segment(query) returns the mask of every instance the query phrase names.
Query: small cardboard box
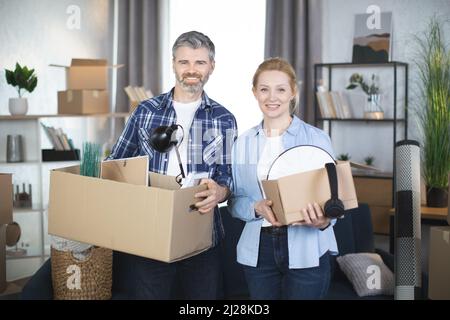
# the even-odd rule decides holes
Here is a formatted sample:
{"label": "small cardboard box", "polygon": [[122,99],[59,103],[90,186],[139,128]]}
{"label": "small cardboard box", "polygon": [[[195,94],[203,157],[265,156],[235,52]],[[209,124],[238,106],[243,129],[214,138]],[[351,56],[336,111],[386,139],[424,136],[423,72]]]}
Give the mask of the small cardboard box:
{"label": "small cardboard box", "polygon": [[51,64],[50,66],[65,68],[66,72],[66,81],[68,90],[104,90],[108,89],[108,68],[118,68],[123,66],[121,65],[115,65],[111,66],[107,65],[107,60],[103,59],[77,59],[73,58],[70,66],[67,66],[55,64]]}
{"label": "small cardboard box", "polygon": [[12,174],[0,173],[0,225],[12,223],[13,219],[13,191],[12,178]]}
{"label": "small cardboard box", "polygon": [[[298,221],[304,220],[303,215],[300,210],[306,207],[308,203],[316,202],[323,208],[326,201],[330,199],[331,195],[327,172],[325,168],[309,171],[284,177],[274,180],[268,180],[262,181],[263,188],[267,198],[273,201],[272,209],[278,221],[285,225]],[[338,178],[338,196],[343,202],[346,210],[358,207],[357,199],[350,166],[349,162],[339,162],[336,166],[336,170]]]}
{"label": "small cardboard box", "polygon": [[191,209],[193,204],[200,200],[193,195],[206,189],[205,185],[181,189],[174,181],[175,177],[154,174],[155,178],[150,177],[151,187],[147,186],[148,176],[148,156],[103,162],[101,171],[103,179],[79,176],[79,166],[52,170],[50,176],[49,233],[61,237],[167,262],[177,261],[197,254],[209,248],[212,244],[213,213],[202,214]]}
{"label": "small cardboard box", "polygon": [[429,273],[428,294],[430,299],[437,300],[450,300],[450,226],[430,227],[429,268]]}
{"label": "small cardboard box", "polygon": [[58,114],[94,114],[109,113],[109,102],[108,91],[104,90],[69,90],[65,91],[58,91]]}

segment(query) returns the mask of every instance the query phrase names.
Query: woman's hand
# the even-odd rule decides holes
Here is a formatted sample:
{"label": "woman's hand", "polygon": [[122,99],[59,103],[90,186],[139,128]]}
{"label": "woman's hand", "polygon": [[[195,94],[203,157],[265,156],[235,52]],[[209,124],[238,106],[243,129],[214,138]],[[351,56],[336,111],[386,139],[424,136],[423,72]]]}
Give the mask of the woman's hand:
{"label": "woman's hand", "polygon": [[254,207],[256,214],[263,217],[274,226],[278,226],[276,227],[282,226],[282,224],[276,220],[275,216],[270,206],[272,205],[272,201],[263,199],[255,203]]}
{"label": "woman's hand", "polygon": [[303,215],[305,221],[293,222],[292,225],[302,225],[322,229],[326,227],[330,224],[330,218],[326,217],[323,212],[322,208],[316,203],[312,204],[308,204],[307,208],[302,209],[301,211]]}

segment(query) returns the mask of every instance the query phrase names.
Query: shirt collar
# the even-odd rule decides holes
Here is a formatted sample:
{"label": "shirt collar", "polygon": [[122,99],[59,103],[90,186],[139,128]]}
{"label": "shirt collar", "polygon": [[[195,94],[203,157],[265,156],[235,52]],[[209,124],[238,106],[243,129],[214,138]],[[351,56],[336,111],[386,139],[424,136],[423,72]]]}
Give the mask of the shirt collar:
{"label": "shirt collar", "polygon": [[[158,106],[157,108],[160,109],[168,107],[173,107],[173,100],[174,88],[172,88],[164,97],[162,101]],[[212,103],[204,90],[202,93],[200,108],[201,109],[205,110],[207,108],[212,108]]]}
{"label": "shirt collar", "polygon": [[[293,119],[289,127],[287,128],[286,132],[291,135],[296,136],[301,125],[302,121],[298,117],[294,115],[293,118]],[[261,133],[263,129],[263,121],[262,121],[255,127],[254,128],[255,133],[254,131],[255,136],[259,135],[260,131]]]}

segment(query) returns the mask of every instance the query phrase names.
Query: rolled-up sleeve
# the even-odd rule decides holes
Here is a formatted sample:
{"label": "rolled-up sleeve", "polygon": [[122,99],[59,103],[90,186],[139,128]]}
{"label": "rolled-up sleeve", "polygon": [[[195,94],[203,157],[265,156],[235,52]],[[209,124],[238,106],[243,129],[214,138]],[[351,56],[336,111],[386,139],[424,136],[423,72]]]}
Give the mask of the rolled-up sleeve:
{"label": "rolled-up sleeve", "polygon": [[241,170],[245,170],[245,164],[242,164],[237,161],[237,153],[240,152],[239,149],[238,143],[234,143],[232,150],[232,165],[233,187],[233,192],[228,202],[228,204],[232,216],[247,222],[248,221],[260,220],[261,218],[256,216],[254,208],[255,202],[247,193],[245,187],[246,183],[243,179]]}

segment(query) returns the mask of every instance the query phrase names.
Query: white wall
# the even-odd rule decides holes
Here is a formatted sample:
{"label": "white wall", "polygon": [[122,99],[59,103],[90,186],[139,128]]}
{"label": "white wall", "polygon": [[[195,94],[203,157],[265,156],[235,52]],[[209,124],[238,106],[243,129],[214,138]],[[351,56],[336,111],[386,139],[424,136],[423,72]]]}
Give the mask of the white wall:
{"label": "white wall", "polygon": [[[110,17],[112,9],[112,0],[43,0],[39,1],[31,0],[0,0],[0,19],[2,27],[0,29],[0,68],[0,115],[9,114],[8,107],[8,98],[17,96],[16,91],[5,82],[4,69],[13,69],[17,61],[22,64],[35,69],[38,79],[38,85],[32,94],[26,94],[29,101],[29,114],[46,114],[57,113],[57,90],[65,90],[65,78],[64,71],[56,68],[48,67],[52,63],[68,65],[72,57],[89,58],[103,58],[110,59],[111,46],[110,37],[112,30]],[[80,9],[80,29],[69,29],[66,24],[71,15],[65,12],[70,5],[77,5]]]}
{"label": "white wall", "polygon": [[[111,61],[112,18],[113,0],[0,0],[0,115],[9,115],[8,106],[8,98],[17,96],[17,91],[6,83],[4,69],[14,69],[16,62],[34,69],[38,78],[38,85],[31,94],[27,93],[29,107],[28,114],[57,114],[57,91],[65,89],[65,70],[49,67],[51,63],[69,65],[72,58],[105,58]],[[110,133],[107,119],[84,120],[80,118],[53,118],[46,120],[47,124],[62,128],[74,141],[75,147],[80,148],[84,140],[99,141]],[[43,191],[44,207],[48,200],[48,171],[51,165],[44,164],[43,169],[44,189],[39,188],[39,166],[35,164],[23,164],[13,165],[0,163],[0,172],[12,172],[14,184],[31,183],[33,187],[33,204],[38,206]],[[4,162],[6,157],[6,134],[23,134],[25,138],[26,160],[38,160],[36,144],[38,140],[36,136],[37,128],[29,121],[0,121],[0,162]],[[16,213],[13,218],[21,225],[22,231],[21,242],[30,244],[27,255],[39,255],[41,251],[41,239],[40,218],[37,212]],[[8,280],[30,275],[40,266],[41,258],[8,260],[7,269]],[[71,17],[66,11],[71,4],[80,8],[80,28],[71,30],[67,26],[67,20]],[[42,132],[44,149],[51,146]],[[27,152],[35,149],[33,153]]]}
{"label": "white wall", "polygon": [[[428,19],[436,14],[446,17],[450,16],[450,0],[431,0],[427,1],[415,0],[322,0],[323,4],[323,31],[322,44],[323,52],[322,57],[323,62],[351,62],[352,56],[352,46],[354,27],[354,14],[365,13],[368,5],[378,5],[382,12],[391,11],[393,15],[393,51],[392,60],[401,61],[409,63],[409,106],[414,107],[415,84],[417,80],[417,72],[411,60],[415,53],[415,48],[412,42],[412,37],[425,29]],[[387,124],[359,124],[340,123],[333,125],[332,131],[334,148],[336,153],[350,153],[352,160],[362,162],[364,157],[370,154],[376,156],[375,165],[385,170],[392,170],[392,132]],[[392,114],[392,71],[384,69],[379,73],[382,80],[381,89],[384,93],[383,102],[387,118]],[[348,83],[348,79],[352,72],[361,72],[368,76],[377,69],[353,69],[334,73],[333,88],[343,90]],[[410,111],[408,124],[409,138],[419,140],[419,133],[416,126],[416,118]],[[351,101],[354,111],[361,112],[362,108],[361,99],[356,92],[351,92]],[[400,81],[398,93],[401,97],[404,86]],[[444,31],[450,41],[450,28]],[[398,139],[404,138],[399,134]],[[403,78],[403,73],[398,75]],[[401,98],[397,102],[402,103]]]}

